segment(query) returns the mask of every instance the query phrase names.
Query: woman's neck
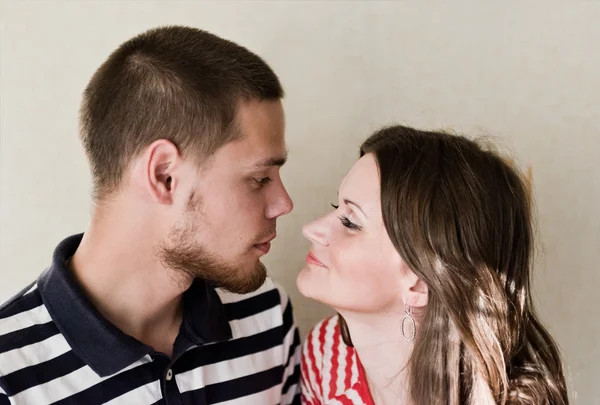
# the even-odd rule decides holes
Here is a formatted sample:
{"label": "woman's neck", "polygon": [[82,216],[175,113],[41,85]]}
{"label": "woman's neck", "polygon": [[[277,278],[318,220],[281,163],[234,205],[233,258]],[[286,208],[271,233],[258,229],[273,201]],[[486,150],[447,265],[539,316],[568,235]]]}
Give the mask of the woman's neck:
{"label": "woman's neck", "polygon": [[398,405],[408,404],[408,362],[412,353],[413,343],[405,340],[402,335],[400,323],[404,313],[368,314],[346,313],[341,312],[347,324],[353,344],[365,372],[371,394],[376,405]]}

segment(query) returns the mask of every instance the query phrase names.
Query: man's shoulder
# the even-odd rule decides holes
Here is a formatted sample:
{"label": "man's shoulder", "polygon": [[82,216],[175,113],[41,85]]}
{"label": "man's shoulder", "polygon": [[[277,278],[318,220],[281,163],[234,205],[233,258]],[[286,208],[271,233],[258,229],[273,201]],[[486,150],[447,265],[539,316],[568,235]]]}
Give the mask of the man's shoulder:
{"label": "man's shoulder", "polygon": [[44,304],[36,283],[32,283],[0,306],[0,353],[7,351],[8,346],[14,346],[17,339],[25,336],[30,339],[44,328],[39,327],[53,322]]}
{"label": "man's shoulder", "polygon": [[34,283],[4,303],[0,308],[0,376],[31,364],[27,363],[44,347],[50,344],[47,339],[59,333],[51,317],[44,304],[36,283]]}
{"label": "man's shoulder", "polygon": [[[43,304],[41,297],[37,288],[37,281],[30,284],[4,302],[0,304],[0,320],[7,318],[21,315],[26,317],[26,313],[32,309],[37,307]],[[0,321],[0,334],[2,334],[2,324]]]}

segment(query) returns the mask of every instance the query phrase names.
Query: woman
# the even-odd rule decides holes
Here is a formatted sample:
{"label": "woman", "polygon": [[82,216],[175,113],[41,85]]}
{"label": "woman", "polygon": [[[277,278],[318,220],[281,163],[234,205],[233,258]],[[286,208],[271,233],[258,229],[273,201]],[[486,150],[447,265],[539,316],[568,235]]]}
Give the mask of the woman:
{"label": "woman", "polygon": [[306,266],[298,276],[297,285],[302,294],[333,307],[339,314],[320,323],[311,331],[304,345],[302,370],[303,404],[409,404],[422,405],[451,404],[568,404],[567,392],[560,356],[556,345],[534,314],[530,291],[533,240],[531,202],[528,188],[516,169],[498,155],[463,137],[394,126],[378,131],[365,141],[360,150],[361,157],[342,182],[335,210],[305,227],[302,231],[312,243]]}

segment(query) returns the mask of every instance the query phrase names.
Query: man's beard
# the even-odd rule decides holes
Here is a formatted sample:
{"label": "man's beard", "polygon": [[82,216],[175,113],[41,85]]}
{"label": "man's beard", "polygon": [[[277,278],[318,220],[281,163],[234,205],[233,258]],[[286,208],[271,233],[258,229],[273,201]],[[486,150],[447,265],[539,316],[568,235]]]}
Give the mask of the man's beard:
{"label": "man's beard", "polygon": [[173,271],[175,283],[187,283],[191,280],[202,279],[210,283],[217,288],[221,288],[233,293],[242,294],[253,292],[262,286],[267,276],[266,267],[259,261],[252,264],[245,264],[234,265],[228,264],[211,253],[200,243],[195,238],[199,229],[193,217],[199,214],[202,201],[192,193],[189,199],[187,209],[187,221],[180,227],[175,227],[171,230],[167,244],[161,244],[158,248],[158,256],[164,266]]}
{"label": "man's beard", "polygon": [[[251,270],[245,265],[229,265],[209,254],[203,246],[188,240],[171,243],[169,247],[164,246],[160,247],[159,256],[164,265],[175,272],[177,276],[183,276],[183,280],[203,279],[217,288],[221,288],[233,293],[242,294],[253,292],[262,286],[267,276],[266,267],[258,260]],[[182,277],[176,277],[176,281]]]}

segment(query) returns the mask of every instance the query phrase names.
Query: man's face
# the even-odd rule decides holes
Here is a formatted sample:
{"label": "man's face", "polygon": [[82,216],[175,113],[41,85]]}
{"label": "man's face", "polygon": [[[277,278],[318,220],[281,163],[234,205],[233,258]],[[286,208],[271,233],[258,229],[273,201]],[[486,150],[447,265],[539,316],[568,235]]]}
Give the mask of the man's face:
{"label": "man's face", "polygon": [[280,166],[285,162],[286,150],[284,135],[284,116],[281,101],[252,101],[241,104],[238,110],[237,125],[241,134],[241,139],[228,143],[217,151],[209,160],[208,164],[198,171],[183,214],[171,230],[166,241],[161,248],[160,257],[167,266],[195,278],[199,277],[212,282],[217,286],[236,293],[247,293],[255,290],[263,284],[267,273],[259,258],[270,250],[270,242],[276,235],[276,219],[292,210],[293,204],[280,178]]}

